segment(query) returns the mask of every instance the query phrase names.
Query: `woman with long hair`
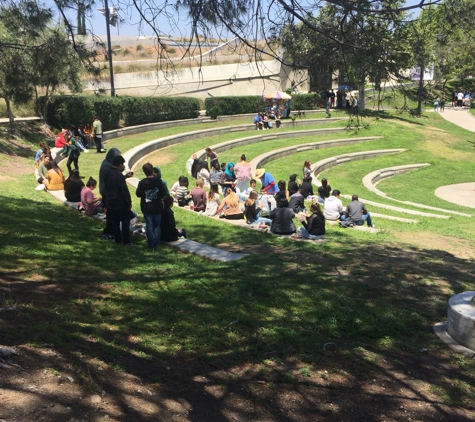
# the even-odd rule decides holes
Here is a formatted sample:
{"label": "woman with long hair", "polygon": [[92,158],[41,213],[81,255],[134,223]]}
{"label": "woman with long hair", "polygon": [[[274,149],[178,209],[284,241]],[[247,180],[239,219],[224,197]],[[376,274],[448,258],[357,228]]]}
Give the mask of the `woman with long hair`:
{"label": "woman with long hair", "polygon": [[243,219],[244,215],[241,210],[239,204],[239,199],[235,192],[231,188],[227,187],[225,193],[225,197],[221,203],[218,208],[217,213],[222,213],[219,218],[223,218],[236,220]]}
{"label": "woman with long hair", "polygon": [[323,178],[321,181],[321,185],[318,189],[318,202],[323,203],[324,203],[326,198],[329,198],[331,191],[331,187],[328,183],[327,179]]}
{"label": "woman with long hair", "polygon": [[248,188],[248,184],[252,177],[250,164],[246,160],[245,154],[242,154],[238,163],[234,167],[236,178],[236,186],[239,190],[239,192],[245,192]]}
{"label": "woman with long hair", "polygon": [[299,235],[305,238],[313,240],[320,239],[324,237],[325,231],[325,218],[318,202],[314,202],[310,207],[312,214],[308,216],[302,216],[301,222],[303,226],[298,229]]}
{"label": "woman with long hair", "polygon": [[215,216],[217,212],[219,206],[221,202],[220,195],[218,189],[218,185],[212,184],[208,193],[207,198],[206,209],[204,213],[205,215],[210,216]]}
{"label": "woman with long hair", "polygon": [[97,186],[97,181],[91,177],[90,177],[86,184],[81,191],[81,205],[85,212],[85,214],[90,216],[95,215],[101,210],[100,205],[102,200],[96,196],[93,191]]}
{"label": "woman with long hair", "polygon": [[68,178],[64,181],[64,189],[66,200],[70,202],[81,202],[81,192],[84,184],[80,177],[78,169],[73,169],[70,174]]}
{"label": "woman with long hair", "polygon": [[303,172],[303,179],[308,179],[310,176],[311,178],[311,169],[310,167],[311,165],[309,160],[305,160],[302,170]]}
{"label": "woman with long hair", "polygon": [[276,203],[280,203],[278,202],[283,199],[288,199],[288,192],[286,188],[286,183],[284,180],[280,180],[277,185],[279,190],[274,196]]}
{"label": "woman with long hair", "polygon": [[261,209],[257,205],[258,193],[255,191],[251,191],[248,198],[245,203],[245,209],[244,213],[246,218],[246,222],[249,224],[260,223],[264,223],[270,226],[272,220],[259,216]]}
{"label": "woman with long hair", "polygon": [[51,169],[47,170],[47,175],[48,181],[47,190],[53,191],[62,190],[64,189],[64,175],[62,171],[57,164],[55,160],[51,160],[50,163]]}

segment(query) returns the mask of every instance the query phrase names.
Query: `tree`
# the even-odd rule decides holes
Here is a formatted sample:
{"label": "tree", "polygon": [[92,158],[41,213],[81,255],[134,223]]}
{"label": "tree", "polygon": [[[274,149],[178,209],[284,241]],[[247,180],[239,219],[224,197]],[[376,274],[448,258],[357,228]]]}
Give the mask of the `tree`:
{"label": "tree", "polygon": [[38,88],[43,88],[44,92],[45,100],[43,104],[43,110],[37,110],[46,124],[47,108],[49,99],[59,87],[65,86],[72,92],[80,92],[83,87],[81,76],[85,74],[85,69],[78,54],[72,47],[71,43],[63,26],[59,26],[52,28],[47,28],[40,34],[42,47],[31,52],[31,59],[33,79],[32,80],[35,87],[36,98],[38,99]]}
{"label": "tree", "polygon": [[322,8],[316,17],[307,16],[306,20],[316,28],[321,28],[325,34],[312,30],[302,23],[285,28],[283,32],[283,44],[288,51],[294,66],[314,67],[326,63],[331,70],[339,70],[339,84],[350,85],[358,87],[360,95],[359,108],[364,109],[364,94],[365,82],[368,77],[376,80],[387,77],[401,77],[401,70],[407,67],[409,56],[406,51],[408,46],[406,41],[408,28],[405,13],[394,15],[391,24],[387,24],[387,16],[377,14],[366,16],[359,13],[348,12],[345,8],[330,4]]}

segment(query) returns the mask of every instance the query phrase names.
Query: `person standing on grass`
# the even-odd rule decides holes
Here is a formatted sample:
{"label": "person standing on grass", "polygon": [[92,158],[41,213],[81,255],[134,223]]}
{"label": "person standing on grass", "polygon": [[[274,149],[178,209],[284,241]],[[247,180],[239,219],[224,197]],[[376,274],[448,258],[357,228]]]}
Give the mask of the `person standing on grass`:
{"label": "person standing on grass", "polygon": [[163,208],[162,200],[165,195],[165,188],[160,177],[155,176],[153,167],[151,163],[147,163],[142,166],[142,169],[146,177],[140,181],[137,187],[136,192],[137,197],[141,198],[141,210],[143,214],[146,227],[145,227],[148,245],[152,249],[160,245],[161,235],[161,220]]}
{"label": "person standing on grass", "polygon": [[353,98],[353,102],[352,106],[353,110],[353,115],[356,116],[358,115],[358,97],[356,94]]}
{"label": "person standing on grass", "polygon": [[111,240],[115,238],[114,237],[111,221],[107,212],[107,195],[105,182],[107,174],[112,167],[113,160],[122,153],[116,148],[111,148],[107,153],[105,158],[102,163],[99,172],[99,192],[102,197],[102,206],[106,211],[106,225],[102,232],[101,237],[103,239],[107,239]]}
{"label": "person standing on grass", "polygon": [[71,164],[74,164],[75,169],[79,171],[78,161],[80,154],[80,149],[76,139],[74,136],[72,136],[70,131],[65,133],[66,143],[64,147],[64,153],[68,158],[66,166],[67,166],[69,174],[71,174]]}
{"label": "person standing on grass", "polygon": [[250,179],[251,181],[252,175],[251,168],[250,164],[246,160],[245,154],[242,154],[238,163],[234,167],[236,178],[236,182],[237,182],[236,186],[240,192],[244,192],[247,190]]}
{"label": "person standing on grass", "polygon": [[99,153],[103,153],[107,150],[104,149],[103,142],[103,134],[102,123],[98,115],[94,116],[93,129],[94,140],[96,147],[96,152]]}
{"label": "person standing on grass", "polygon": [[113,159],[112,166],[106,176],[105,183],[107,202],[107,212],[110,218],[115,241],[116,244],[122,243],[125,246],[134,246],[131,242],[129,228],[132,215],[131,207],[132,205],[130,194],[123,174],[122,173],[125,169],[125,160],[120,154]]}

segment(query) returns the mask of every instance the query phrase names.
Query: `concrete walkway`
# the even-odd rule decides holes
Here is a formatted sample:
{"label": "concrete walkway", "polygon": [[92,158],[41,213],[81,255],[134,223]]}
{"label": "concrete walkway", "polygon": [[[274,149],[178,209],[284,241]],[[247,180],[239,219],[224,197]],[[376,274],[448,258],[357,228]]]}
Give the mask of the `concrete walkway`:
{"label": "concrete walkway", "polygon": [[440,112],[441,117],[454,124],[472,132],[475,132],[475,117],[471,114],[467,108],[454,107],[445,107],[445,110],[442,112]]}

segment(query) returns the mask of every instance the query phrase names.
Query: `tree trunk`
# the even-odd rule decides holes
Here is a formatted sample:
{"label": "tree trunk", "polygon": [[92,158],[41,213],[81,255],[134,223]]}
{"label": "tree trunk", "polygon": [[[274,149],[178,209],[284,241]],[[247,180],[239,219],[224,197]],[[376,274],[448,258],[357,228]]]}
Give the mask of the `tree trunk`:
{"label": "tree trunk", "polygon": [[45,101],[43,107],[43,112],[42,119],[43,117],[43,122],[46,126],[48,124],[47,119],[47,112],[49,101],[49,87],[47,87],[46,90],[45,97]]}
{"label": "tree trunk", "polygon": [[365,108],[365,86],[364,81],[363,83],[359,85],[359,86],[358,110],[359,113],[364,112]]}
{"label": "tree trunk", "polygon": [[16,131],[15,130],[14,116],[11,107],[11,103],[9,98],[4,98],[6,105],[8,117],[9,118],[10,130],[12,132]]}

